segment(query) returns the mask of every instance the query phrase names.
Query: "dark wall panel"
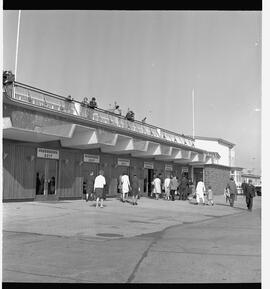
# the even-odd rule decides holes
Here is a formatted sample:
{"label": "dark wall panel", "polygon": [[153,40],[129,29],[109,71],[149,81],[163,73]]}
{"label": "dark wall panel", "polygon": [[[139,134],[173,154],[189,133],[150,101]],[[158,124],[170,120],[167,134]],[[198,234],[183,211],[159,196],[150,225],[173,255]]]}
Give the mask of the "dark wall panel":
{"label": "dark wall panel", "polygon": [[5,156],[3,163],[3,199],[25,199],[34,198],[34,186],[35,152],[35,148],[30,146],[25,146],[17,144],[5,142],[3,148],[3,152]]}

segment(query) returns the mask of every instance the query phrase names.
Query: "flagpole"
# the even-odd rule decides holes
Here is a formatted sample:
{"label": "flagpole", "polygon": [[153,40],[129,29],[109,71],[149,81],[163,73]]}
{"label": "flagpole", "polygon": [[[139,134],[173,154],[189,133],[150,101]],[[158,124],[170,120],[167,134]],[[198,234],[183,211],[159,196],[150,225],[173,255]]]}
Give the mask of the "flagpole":
{"label": "flagpole", "polygon": [[194,102],[195,102],[194,97],[194,87],[192,90],[192,135],[194,140],[195,136],[195,117]]}
{"label": "flagpole", "polygon": [[14,73],[15,77],[15,80],[17,80],[17,70],[18,54],[19,39],[20,27],[20,22],[21,14],[21,10],[19,10],[18,18],[17,31],[16,47],[15,63],[15,69]]}

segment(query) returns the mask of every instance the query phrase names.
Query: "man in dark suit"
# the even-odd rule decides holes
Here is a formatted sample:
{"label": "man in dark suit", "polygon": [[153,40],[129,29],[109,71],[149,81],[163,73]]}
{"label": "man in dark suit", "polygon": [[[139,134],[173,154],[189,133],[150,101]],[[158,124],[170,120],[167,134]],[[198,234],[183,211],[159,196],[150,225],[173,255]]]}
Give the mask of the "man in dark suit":
{"label": "man in dark suit", "polygon": [[249,211],[252,211],[253,201],[253,196],[254,198],[256,194],[255,193],[255,188],[252,184],[252,180],[249,180],[247,185],[246,188],[246,201],[247,207]]}
{"label": "man in dark suit", "polygon": [[229,182],[228,183],[226,187],[226,189],[228,189],[230,194],[229,201],[231,207],[235,206],[234,205],[235,197],[237,193],[237,188],[233,177],[231,177]]}
{"label": "man in dark suit", "polygon": [[244,195],[246,195],[247,182],[246,184],[245,179],[241,185],[242,190]]}
{"label": "man in dark suit", "polygon": [[91,171],[90,172],[86,179],[86,202],[90,200],[93,201],[94,199],[94,184],[95,178],[94,173],[95,172]]}

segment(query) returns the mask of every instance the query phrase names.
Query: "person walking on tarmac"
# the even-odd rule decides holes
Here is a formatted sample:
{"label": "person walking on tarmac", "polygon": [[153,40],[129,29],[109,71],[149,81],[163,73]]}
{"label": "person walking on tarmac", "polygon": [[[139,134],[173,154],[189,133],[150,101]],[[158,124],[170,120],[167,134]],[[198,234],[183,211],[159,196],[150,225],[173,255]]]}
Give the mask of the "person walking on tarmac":
{"label": "person walking on tarmac", "polygon": [[159,173],[158,177],[157,175],[153,182],[154,186],[154,192],[156,201],[157,200],[159,199],[159,195],[161,194],[161,181],[160,177],[161,177]]}
{"label": "person walking on tarmac", "polygon": [[170,192],[172,200],[173,202],[175,199],[175,192],[177,191],[179,184],[177,180],[176,175],[173,175],[173,176],[170,182]]}
{"label": "person walking on tarmac", "polygon": [[134,205],[138,205],[137,201],[140,190],[139,183],[139,181],[136,175],[135,173],[132,179],[132,192],[131,190],[132,198],[132,204]]}
{"label": "person walking on tarmac", "polygon": [[128,201],[127,200],[127,196],[130,190],[130,188],[131,188],[128,174],[125,172],[122,177],[121,179],[122,189],[122,202]]}
{"label": "person walking on tarmac", "polygon": [[183,176],[181,181],[180,183],[179,194],[180,192],[179,200],[186,200],[188,195],[188,190],[189,186],[187,178],[184,176]]}
{"label": "person walking on tarmac", "polygon": [[86,202],[90,200],[93,200],[94,198],[94,180],[95,182],[94,172],[92,171],[91,170],[88,176],[87,175],[86,186]]}
{"label": "person walking on tarmac", "polygon": [[205,204],[205,200],[204,195],[206,191],[204,183],[202,179],[200,179],[197,184],[196,189],[196,198],[197,204],[200,204],[201,199],[204,206]]}
{"label": "person walking on tarmac", "polygon": [[94,189],[96,197],[96,208],[98,208],[99,206],[99,201],[100,199],[100,208],[103,208],[104,189],[105,184],[106,186],[106,181],[104,175],[104,171],[100,169],[99,174],[95,179],[94,185]]}
{"label": "person walking on tarmac", "polygon": [[247,207],[249,211],[252,211],[253,201],[253,197],[255,197],[256,196],[255,189],[254,185],[252,185],[252,181],[251,178],[248,182],[248,185],[247,183],[245,193],[246,197],[246,201]]}
{"label": "person walking on tarmac", "polygon": [[248,184],[245,182],[245,179],[241,185],[242,191],[245,196],[246,194],[246,189]]}
{"label": "person walking on tarmac", "polygon": [[170,200],[170,182],[171,180],[169,175],[168,174],[164,182],[165,195],[165,199],[168,200]]}
{"label": "person walking on tarmac", "polygon": [[237,193],[237,188],[233,177],[231,177],[229,182],[227,184],[226,188],[229,192],[229,202],[231,207],[235,206],[234,205],[235,197]]}

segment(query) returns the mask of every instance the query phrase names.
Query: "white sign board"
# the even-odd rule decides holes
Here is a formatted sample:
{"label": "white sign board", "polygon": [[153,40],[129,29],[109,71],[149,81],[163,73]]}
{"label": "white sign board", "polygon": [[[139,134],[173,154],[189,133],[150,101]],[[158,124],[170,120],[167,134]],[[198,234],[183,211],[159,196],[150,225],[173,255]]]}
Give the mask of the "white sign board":
{"label": "white sign board", "polygon": [[128,166],[129,168],[130,164],[130,160],[128,159],[122,159],[118,158],[118,163],[117,161],[118,166]]}
{"label": "white sign board", "polygon": [[40,158],[55,159],[59,159],[59,150],[48,149],[44,148],[37,148],[37,157]]}
{"label": "white sign board", "polygon": [[144,162],[144,168],[149,169],[154,169],[154,164],[151,162]]}
{"label": "white sign board", "polygon": [[173,166],[169,164],[165,164],[165,171],[173,171]]}
{"label": "white sign board", "polygon": [[97,155],[84,154],[83,156],[83,160],[84,162],[95,163],[99,163],[100,161],[100,157],[101,156]]}
{"label": "white sign board", "polygon": [[182,173],[188,172],[188,170],[189,172],[188,167],[183,167],[182,169]]}

